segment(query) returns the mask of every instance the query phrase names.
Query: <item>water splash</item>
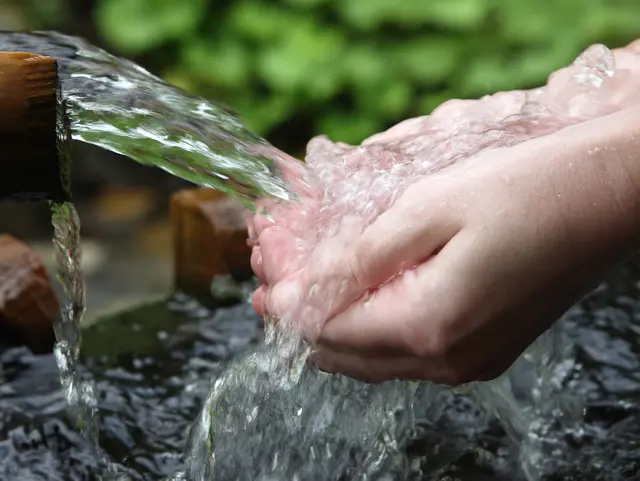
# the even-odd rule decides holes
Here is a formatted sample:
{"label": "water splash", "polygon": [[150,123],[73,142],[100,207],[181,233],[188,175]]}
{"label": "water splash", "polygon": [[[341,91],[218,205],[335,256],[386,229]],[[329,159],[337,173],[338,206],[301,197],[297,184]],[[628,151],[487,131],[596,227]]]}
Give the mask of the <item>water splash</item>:
{"label": "water splash", "polygon": [[348,480],[405,479],[409,469],[398,439],[401,431],[411,425],[410,413],[416,385],[394,381],[381,386],[366,385],[341,376],[319,372],[308,364],[310,348],[293,332],[268,326],[264,345],[257,351],[231,366],[217,379],[190,436],[187,478],[193,481],[234,480]]}
{"label": "water splash", "polygon": [[[362,481],[419,479],[421,472],[410,460],[407,447],[417,435],[413,430],[418,412],[421,420],[435,424],[443,414],[438,400],[444,388],[430,383],[402,382],[395,381],[376,385],[368,385],[340,376],[320,372],[308,365],[311,349],[293,332],[268,326],[265,343],[259,350],[233,363],[215,381],[202,411],[191,431],[188,446],[187,471],[179,475],[191,481],[240,480],[278,481],[289,480],[358,480]],[[513,441],[520,444],[520,464],[529,481],[538,480],[546,473],[569,466],[572,462],[563,439],[582,419],[582,399],[567,389],[567,379],[573,371],[570,361],[570,342],[557,350],[561,334],[559,325],[539,339],[505,375],[494,381],[469,385],[460,395],[470,395],[489,413],[497,417]],[[430,469],[428,461],[422,469]],[[556,449],[566,449],[559,455]]]}
{"label": "water splash", "polygon": [[568,467],[573,463],[573,450],[567,439],[579,439],[582,435],[582,426],[584,410],[584,399],[574,388],[577,381],[578,367],[575,362],[574,345],[563,332],[562,322],[558,322],[532,345],[504,375],[493,381],[473,384],[471,395],[490,413],[496,416],[509,436],[519,447],[519,464],[528,481],[537,481],[549,474]]}
{"label": "water splash", "polygon": [[[275,201],[266,207],[277,223],[280,219],[294,237],[298,256],[291,270],[308,265],[324,265],[329,272],[339,259],[339,252],[389,208],[404,191],[416,182],[455,163],[489,149],[513,146],[611,112],[614,104],[605,83],[614,76],[613,54],[605,47],[595,47],[587,51],[547,86],[530,92],[517,92],[486,97],[477,101],[449,101],[428,116],[407,121],[356,146],[331,142],[326,136],[313,139],[307,148],[305,182],[316,190],[316,195],[308,198],[301,209],[294,210]],[[570,463],[568,435],[581,437],[582,398],[571,390],[571,382],[577,368],[570,363],[570,346],[563,344],[557,327],[540,337],[507,373],[494,381],[469,385],[470,395],[499,420],[512,439],[520,445],[520,467],[530,481],[539,480],[548,472]],[[285,401],[274,395],[276,382],[283,374],[274,371],[272,384],[248,378],[250,361],[232,366],[229,376],[239,375],[246,383],[258,385],[262,390],[250,400],[243,400],[242,406],[262,406],[261,399],[277,399],[278,406],[288,406],[288,402],[297,402],[313,416],[336,400],[331,397],[312,396],[314,401],[307,400],[306,393],[315,392],[307,383],[323,384],[320,374],[298,385]],[[219,448],[226,462],[230,457],[224,433],[231,422],[224,417],[229,412],[236,421],[249,413],[232,410],[226,403],[217,404],[215,400],[233,397],[214,388],[208,409],[201,419],[200,442],[205,434],[222,445],[209,443],[208,458],[201,452],[195,454],[198,460],[214,467]],[[331,300],[339,297],[342,284],[330,279],[326,284],[309,286],[300,304],[287,313],[289,320],[320,326],[331,309]],[[380,425],[390,418],[388,406],[401,406],[409,384],[367,388],[382,396],[368,405],[362,413],[378,412]],[[360,384],[344,381],[339,392],[321,391],[323,395],[350,398]],[[352,413],[346,412],[342,418],[334,410],[336,426],[345,426],[344,430],[336,429],[340,436],[348,436]],[[301,471],[275,471],[267,472],[276,479],[305,479]],[[302,430],[291,434],[303,447],[309,444],[308,438]],[[401,467],[403,462],[386,452],[387,460],[395,467]],[[289,447],[281,451],[279,446],[272,449],[272,456],[286,457]],[[227,386],[234,393],[241,387],[230,379]],[[243,437],[232,441],[239,447],[248,441]],[[367,479],[382,475],[372,467]],[[377,432],[380,440],[392,434]],[[432,397],[419,402],[435,402]],[[367,470],[370,465],[362,464],[360,469]]]}

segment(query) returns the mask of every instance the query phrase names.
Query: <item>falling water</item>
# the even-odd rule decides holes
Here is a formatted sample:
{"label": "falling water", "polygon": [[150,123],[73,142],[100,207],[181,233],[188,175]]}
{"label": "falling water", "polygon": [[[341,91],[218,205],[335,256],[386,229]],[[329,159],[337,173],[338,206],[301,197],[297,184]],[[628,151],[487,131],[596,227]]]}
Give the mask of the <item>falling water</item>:
{"label": "falling water", "polygon": [[61,383],[67,399],[71,413],[77,426],[86,436],[92,451],[98,453],[98,426],[95,415],[96,398],[90,383],[82,380],[78,364],[81,342],[81,324],[85,309],[85,295],[84,284],[81,267],[80,226],[78,215],[73,205],[68,202],[51,204],[54,233],[53,238],[58,268],[58,279],[63,288],[66,298],[62,306],[59,321],[54,325],[58,341],[55,347],[55,358],[61,374]]}
{"label": "falling water", "polygon": [[[398,442],[401,433],[411,425],[410,413],[416,384],[393,382],[380,386],[359,383],[342,376],[323,373],[307,365],[309,347],[294,333],[268,325],[263,347],[235,364],[217,379],[191,434],[187,478],[194,481],[251,480],[266,481],[308,479],[363,481],[381,479],[406,479],[409,469],[402,451],[404,445]],[[265,442],[272,446],[265,450]]]}
{"label": "falling water", "polygon": [[53,57],[58,60],[60,78],[73,138],[126,156],[143,164],[159,167],[174,175],[204,187],[212,187],[239,198],[250,207],[254,200],[268,196],[287,200],[290,195],[285,183],[279,175],[276,162],[280,152],[244,126],[235,114],[227,109],[169,85],[131,61],[115,57],[81,39],[52,32],[38,32],[26,34],[11,32],[0,32],[0,51],[24,51]]}

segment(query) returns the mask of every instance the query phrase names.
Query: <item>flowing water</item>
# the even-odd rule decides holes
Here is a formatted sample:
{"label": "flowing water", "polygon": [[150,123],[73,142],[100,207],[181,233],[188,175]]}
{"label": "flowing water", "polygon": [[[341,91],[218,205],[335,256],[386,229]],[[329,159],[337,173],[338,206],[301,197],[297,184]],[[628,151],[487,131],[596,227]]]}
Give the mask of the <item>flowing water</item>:
{"label": "flowing water", "polygon": [[[229,110],[169,86],[134,63],[113,56],[79,39],[54,33],[23,34],[14,32],[0,33],[0,48],[4,51],[25,51],[55,57],[58,61],[62,95],[61,104],[69,120],[69,127],[64,121],[58,125],[61,151],[62,173],[66,177],[69,167],[66,150],[67,127],[74,139],[93,144],[127,156],[141,163],[156,166],[201,186],[217,188],[238,198],[251,208],[256,199],[270,196],[288,200],[289,193],[274,164],[279,153],[260,138],[245,128]],[[85,308],[83,279],[80,267],[80,221],[72,203],[52,204],[52,222],[54,226],[54,240],[59,268],[58,276],[67,298],[55,327],[58,340],[55,353],[71,414],[86,438],[89,447],[97,454],[100,450],[98,443],[99,427],[96,420],[96,402],[91,382],[82,380],[78,365],[81,334],[80,327]]]}
{"label": "flowing water", "polygon": [[[564,472],[577,473],[575,447],[584,447],[585,439],[598,447],[599,433],[582,425],[580,367],[560,326],[546,334],[499,380],[469,387],[475,407],[452,408],[463,396],[427,383],[388,383],[376,387],[319,372],[307,365],[308,348],[291,332],[268,329],[262,346],[221,370],[220,362],[243,350],[259,331],[248,313],[238,310],[230,328],[222,319],[188,337],[189,348],[169,350],[170,370],[161,358],[132,356],[132,369],[100,366],[100,359],[88,360],[97,384],[98,398],[77,364],[84,297],[79,261],[79,223],[71,204],[53,205],[56,245],[59,254],[60,278],[69,298],[56,329],[59,339],[56,354],[65,397],[87,437],[81,447],[58,416],[60,404],[51,405],[50,393],[39,392],[41,404],[35,408],[30,394],[24,407],[18,387],[25,366],[47,362],[19,351],[7,354],[8,371],[13,373],[2,426],[10,443],[5,472],[23,479],[60,479],[66,469],[75,480],[99,477],[97,407],[104,407],[100,424],[115,438],[103,444],[124,477],[150,479],[160,476],[197,481],[238,479],[269,481],[427,479],[442,471],[441,479],[455,479],[451,451],[453,441],[435,438],[433,432],[450,413],[460,416],[452,422],[468,430],[465,447],[486,442],[493,446],[476,450],[470,479],[480,479],[482,468],[514,480],[523,473],[530,480]],[[293,196],[276,168],[279,153],[244,127],[229,111],[167,85],[133,63],[118,59],[80,40],[50,33],[28,34],[0,33],[0,47],[4,50],[21,50],[54,56],[59,60],[63,92],[73,138],[118,152],[146,164],[155,165],[195,183],[229,192],[251,206],[255,200],[266,196],[289,201]],[[353,149],[320,141],[312,144],[323,160],[310,156],[310,173],[330,187],[325,191],[323,215],[334,214],[356,198],[356,211],[365,225],[393,201],[389,193],[459,158],[495,145],[511,145],[535,136],[522,127],[522,117],[491,128],[497,135],[472,130],[452,148],[451,137],[466,134],[459,130],[390,148],[373,145]],[[606,49],[595,56],[581,58],[579,83],[598,89],[613,72]],[[342,188],[336,180],[344,180],[343,163],[353,164],[366,154],[380,161]],[[559,117],[533,92],[519,108],[550,119]],[[184,463],[177,458],[183,445],[175,439],[186,439],[184,414],[195,418],[200,405],[205,404],[191,430]],[[500,433],[487,442],[486,432],[494,428],[486,414],[500,420]],[[588,118],[580,103],[570,104],[579,111],[567,124]],[[403,162],[392,156],[392,168],[382,168],[389,156],[400,151]],[[415,163],[426,154],[439,162]],[[326,236],[339,233],[341,224],[322,233]],[[142,425],[141,419],[151,424],[157,433]],[[244,337],[232,334],[246,326]],[[176,371],[176,356],[185,367]],[[167,342],[175,338],[157,332]],[[207,378],[214,377],[210,392]],[[515,443],[506,443],[503,432]],[[158,466],[166,461],[172,469]]]}
{"label": "flowing water", "polygon": [[[191,435],[188,478],[200,481],[216,479],[260,480],[345,479],[369,480],[410,478],[414,470],[406,453],[402,433],[411,427],[416,403],[437,404],[433,386],[426,386],[427,395],[421,397],[423,384],[389,382],[375,387],[306,368],[309,351],[296,335],[297,329],[282,328],[304,323],[315,329],[323,322],[345,285],[331,277],[326,284],[305,285],[296,304],[279,321],[278,331],[268,330],[263,348],[237,362],[218,378]],[[267,203],[274,220],[283,224],[291,235],[291,256],[279,260],[294,272],[298,267],[323,265],[332,270],[342,261],[338,254],[415,182],[460,160],[472,157],[488,148],[507,147],[616,110],[608,82],[615,74],[614,54],[602,45],[588,49],[568,71],[573,75],[560,84],[536,91],[515,93],[508,96],[489,97],[480,101],[454,102],[425,118],[410,121],[354,147],[317,138],[308,145],[304,183],[312,191],[300,204]],[[519,448],[519,466],[530,481],[574,462],[563,455],[570,451],[568,437],[581,439],[582,397],[571,387],[576,368],[558,327],[544,334],[505,375],[494,381],[468,386],[469,393],[486,411],[496,416]],[[283,427],[283,435],[275,438],[269,451],[248,457],[264,444],[264,433],[274,425]],[[277,286],[266,286],[266,297],[279,295]]]}
{"label": "flowing water", "polygon": [[288,199],[290,194],[278,171],[275,161],[280,153],[244,126],[233,112],[216,104],[172,87],[134,63],[114,56],[93,46],[82,39],[51,32],[21,33],[0,31],[0,50],[5,51],[24,51],[53,57],[58,60],[60,80],[73,138],[122,154],[138,162],[158,167],[200,186],[216,188],[242,200],[250,207],[254,200],[266,196]]}
{"label": "flowing water", "polygon": [[66,297],[58,321],[54,326],[57,340],[54,350],[55,358],[60,374],[60,378],[71,416],[77,428],[84,434],[88,447],[94,456],[98,456],[100,451],[99,444],[99,427],[96,415],[96,400],[92,383],[81,378],[79,363],[81,344],[81,324],[86,307],[85,300],[84,283],[81,267],[80,220],[74,207],[69,201],[51,204],[54,233],[53,241],[56,251],[58,270],[57,276]]}

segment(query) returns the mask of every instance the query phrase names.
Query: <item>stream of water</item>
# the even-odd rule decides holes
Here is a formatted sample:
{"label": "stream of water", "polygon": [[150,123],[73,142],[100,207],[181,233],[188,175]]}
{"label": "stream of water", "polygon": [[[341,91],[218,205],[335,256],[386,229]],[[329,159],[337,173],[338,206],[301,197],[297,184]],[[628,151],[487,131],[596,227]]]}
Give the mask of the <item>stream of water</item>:
{"label": "stream of water", "polygon": [[[173,473],[170,479],[191,481],[230,480],[285,481],[409,479],[422,473],[407,452],[415,422],[415,409],[439,411],[443,389],[426,383],[391,382],[378,386],[363,384],[338,376],[319,372],[307,364],[308,347],[295,335],[285,330],[267,329],[264,343],[217,374],[190,433],[185,465]],[[245,128],[232,112],[171,87],[133,63],[115,57],[80,40],[53,33],[22,34],[0,33],[0,49],[28,51],[53,56],[59,60],[64,101],[70,118],[72,138],[120,153],[143,163],[157,166],[198,185],[216,188],[232,194],[251,207],[254,201],[265,196],[287,201],[294,197],[276,168],[277,150]],[[469,393],[484,410],[500,420],[504,429],[520,447],[518,464],[529,480],[539,479],[548,472],[562,470],[573,462],[567,456],[571,440],[581,439],[582,399],[571,390],[577,369],[559,326],[541,337],[504,376],[492,382],[471,386]],[[96,456],[100,456],[97,402],[92,384],[82,378],[78,366],[81,320],[84,309],[84,290],[80,268],[79,221],[71,203],[52,205],[60,278],[68,297],[56,328],[59,341],[55,353],[66,401]],[[421,164],[409,173],[400,169],[418,165],[404,162],[385,179],[386,192],[401,190],[399,179],[412,179],[434,170],[434,165]],[[510,144],[526,140],[527,136],[504,129],[506,135],[495,141]],[[312,163],[311,172],[331,180],[336,171],[326,173],[327,163]],[[372,219],[382,208],[367,198],[362,211]],[[332,149],[329,160],[344,160],[355,151]],[[411,152],[417,159],[434,146],[427,143]],[[335,183],[331,182],[326,198],[336,206]],[[442,159],[440,167],[455,160],[456,150],[452,149],[450,158]],[[369,195],[365,184],[348,185]]]}
{"label": "stream of water", "polygon": [[238,198],[251,207],[253,201],[266,195],[288,200],[290,194],[273,161],[279,153],[264,140],[247,129],[231,110],[197,96],[191,95],[167,84],[133,62],[116,57],[82,39],[51,32],[18,33],[14,32],[0,32],[0,50],[33,52],[58,59],[60,80],[73,138],[122,154],[138,162],[161,168],[172,174],[201,186],[215,188]]}
{"label": "stream of water", "polygon": [[[85,298],[85,288],[81,265],[80,220],[74,206],[69,201],[51,204],[53,230],[53,240],[58,268],[57,276],[66,297],[62,306],[59,318],[54,326],[57,340],[54,352],[56,363],[60,372],[61,383],[69,409],[69,413],[75,425],[84,435],[90,452],[96,457],[100,457],[99,434],[99,426],[96,410],[97,403],[92,382],[82,378],[79,366],[81,343],[81,333],[82,319],[86,309]],[[109,465],[98,468],[109,472]]]}

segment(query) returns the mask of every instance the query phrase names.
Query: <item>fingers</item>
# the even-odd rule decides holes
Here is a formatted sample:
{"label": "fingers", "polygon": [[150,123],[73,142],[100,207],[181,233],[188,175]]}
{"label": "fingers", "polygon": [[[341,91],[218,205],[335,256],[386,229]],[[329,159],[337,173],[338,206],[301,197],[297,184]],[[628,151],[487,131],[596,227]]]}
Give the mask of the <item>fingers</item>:
{"label": "fingers", "polygon": [[267,282],[263,267],[262,252],[260,246],[253,246],[250,261],[251,267],[254,273],[258,279],[262,284],[266,284]]}
{"label": "fingers", "polygon": [[439,356],[445,347],[442,337],[448,319],[456,313],[453,305],[458,297],[438,264],[436,257],[413,270],[406,272],[381,288],[369,297],[352,305],[346,310],[329,320],[324,326],[317,344],[347,354],[374,355],[396,355],[400,354],[426,358]]}
{"label": "fingers", "polygon": [[[318,351],[318,364],[325,370],[338,372],[370,382],[396,378],[421,379],[452,385],[457,385],[475,379],[480,373],[475,372],[478,366],[467,366],[466,351],[459,356],[457,347],[466,334],[466,329],[460,327],[460,323],[469,321],[463,314],[468,311],[468,304],[475,301],[464,281],[460,282],[458,263],[462,263],[459,247],[469,247],[468,237],[457,241],[455,237],[437,256],[396,278],[365,299],[357,302],[327,322],[324,326],[317,341]],[[448,246],[456,242],[455,249]]]}
{"label": "fingers", "polygon": [[436,195],[425,195],[424,188],[428,189],[430,184],[421,183],[415,188],[410,187],[389,211],[385,212],[367,229],[355,245],[354,256],[356,260],[351,268],[359,281],[367,288],[377,287],[401,271],[412,268],[424,261],[445,245],[459,230],[460,224],[447,201]]}
{"label": "fingers", "polygon": [[296,277],[292,276],[277,284],[269,287],[266,292],[265,303],[265,313],[271,317],[280,321],[284,321],[289,328],[301,332],[310,343],[314,343],[320,331],[321,321],[321,313],[306,301],[306,291]]}
{"label": "fingers", "polygon": [[[460,225],[456,215],[443,199],[436,200],[438,195],[426,196],[423,190],[409,188],[392,208],[384,213],[346,248],[346,252],[339,256],[333,251],[333,262],[329,259],[325,262],[309,266],[309,285],[326,286],[334,286],[327,292],[322,292],[322,300],[326,305],[327,299],[331,299],[332,307],[328,312],[327,318],[331,318],[361,297],[365,292],[376,289],[404,270],[412,268],[429,258],[455,235]],[[330,269],[326,266],[331,262]]]}
{"label": "fingers", "polygon": [[255,216],[247,216],[245,220],[247,228],[247,241],[248,245],[253,246],[257,240],[258,235],[255,226]]}
{"label": "fingers", "polygon": [[254,291],[252,298],[252,305],[257,314],[263,317],[266,315],[266,306],[267,286],[263,285]]}
{"label": "fingers", "polygon": [[269,227],[275,225],[274,214],[275,209],[277,212],[278,203],[270,199],[267,199],[257,202],[256,207],[257,213],[254,215],[250,224],[252,237],[257,239],[263,231]]}
{"label": "fingers", "polygon": [[338,352],[325,348],[319,348],[314,354],[313,360],[318,367],[325,372],[341,374],[357,380],[369,383],[379,383],[394,379],[411,380],[438,379],[437,372],[422,365],[419,359],[410,356],[402,357],[366,357]]}
{"label": "fingers", "polygon": [[[252,267],[255,262],[255,270],[256,274],[261,273],[261,280],[267,284],[272,285],[278,283],[288,276],[294,273],[299,267],[299,252],[296,243],[296,238],[287,230],[278,226],[272,226],[265,230],[260,237],[260,249],[252,258]],[[269,255],[262,255],[265,251]]]}

